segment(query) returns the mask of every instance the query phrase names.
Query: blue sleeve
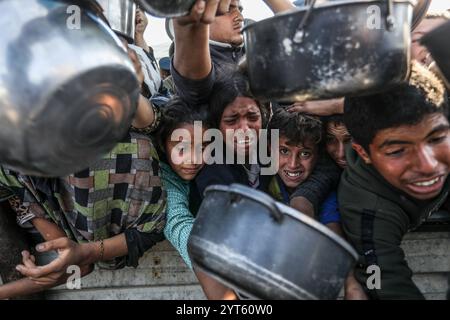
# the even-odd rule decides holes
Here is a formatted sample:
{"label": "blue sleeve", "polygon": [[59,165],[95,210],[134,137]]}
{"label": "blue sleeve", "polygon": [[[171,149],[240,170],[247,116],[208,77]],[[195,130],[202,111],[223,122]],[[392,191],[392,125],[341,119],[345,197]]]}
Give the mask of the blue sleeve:
{"label": "blue sleeve", "polygon": [[175,248],[179,253],[189,268],[192,269],[191,261],[188,254],[187,245],[188,241],[193,225],[195,219],[189,209],[189,186],[165,164],[162,173],[163,182],[167,192],[167,203],[166,224],[164,230],[164,234],[166,238]]}
{"label": "blue sleeve", "polygon": [[337,199],[337,194],[334,190],[327,198],[322,205],[320,209],[319,216],[319,221],[323,224],[325,225],[331,223],[340,223],[341,219],[340,216],[339,207]]}

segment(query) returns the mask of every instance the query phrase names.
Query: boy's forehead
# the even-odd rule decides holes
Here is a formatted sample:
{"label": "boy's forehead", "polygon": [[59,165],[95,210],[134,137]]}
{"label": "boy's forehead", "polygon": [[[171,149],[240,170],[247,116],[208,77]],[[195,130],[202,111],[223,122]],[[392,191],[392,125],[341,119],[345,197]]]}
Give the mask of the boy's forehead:
{"label": "boy's forehead", "polygon": [[384,129],[378,131],[373,140],[372,144],[379,148],[384,147],[391,142],[405,142],[412,143],[419,142],[426,138],[436,130],[448,128],[449,122],[445,115],[440,113],[434,113],[426,116],[417,124],[406,124]]}
{"label": "boy's forehead", "polygon": [[313,142],[312,139],[305,139],[301,141],[297,140],[298,141],[290,141],[288,137],[280,135],[279,139],[279,143],[280,147],[282,145],[293,147],[296,147],[301,149],[305,149],[305,148],[309,149],[313,149],[317,147],[318,144]]}

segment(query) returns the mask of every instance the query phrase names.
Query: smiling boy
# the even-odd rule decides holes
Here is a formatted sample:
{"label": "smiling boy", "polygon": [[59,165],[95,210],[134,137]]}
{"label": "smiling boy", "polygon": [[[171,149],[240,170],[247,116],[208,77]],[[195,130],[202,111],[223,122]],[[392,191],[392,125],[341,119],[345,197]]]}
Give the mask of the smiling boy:
{"label": "smiling boy", "polygon": [[[450,142],[447,99],[443,86],[431,72],[414,63],[410,81],[389,91],[375,95],[363,97],[347,98],[345,102],[344,122],[353,138],[353,150],[348,148],[347,157],[348,166],[341,179],[338,196],[344,229],[347,236],[360,254],[360,261],[356,270],[356,276],[371,297],[377,299],[424,299],[422,294],[411,279],[412,273],[405,260],[404,253],[400,246],[404,234],[416,228],[431,215],[447,202],[450,186],[448,176],[450,169]],[[378,266],[381,273],[380,289],[368,290],[366,285],[369,275],[366,271],[370,265]]]}
{"label": "smiling boy", "polygon": [[269,188],[269,193],[277,200],[289,205],[291,196],[298,186],[310,176],[316,164],[319,154],[319,143],[321,139],[322,131],[322,124],[318,118],[294,112],[292,113],[280,107],[274,114],[268,126],[268,130],[279,130],[279,146],[278,153],[275,157],[278,169],[277,175],[272,179]]}

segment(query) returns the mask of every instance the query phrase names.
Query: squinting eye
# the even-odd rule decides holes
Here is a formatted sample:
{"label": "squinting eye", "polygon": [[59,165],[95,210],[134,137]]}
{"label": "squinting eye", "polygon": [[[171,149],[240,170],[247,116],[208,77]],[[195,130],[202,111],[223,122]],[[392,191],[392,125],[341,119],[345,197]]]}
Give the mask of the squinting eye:
{"label": "squinting eye", "polygon": [[446,134],[445,136],[443,136],[432,138],[430,139],[430,143],[436,144],[441,142],[445,140],[447,138]]}
{"label": "squinting eye", "polygon": [[404,153],[405,149],[399,149],[391,152],[387,152],[386,154],[387,156],[396,157],[400,156]]}
{"label": "squinting eye", "polygon": [[311,153],[309,152],[301,152],[300,155],[302,158],[309,158],[311,155]]}

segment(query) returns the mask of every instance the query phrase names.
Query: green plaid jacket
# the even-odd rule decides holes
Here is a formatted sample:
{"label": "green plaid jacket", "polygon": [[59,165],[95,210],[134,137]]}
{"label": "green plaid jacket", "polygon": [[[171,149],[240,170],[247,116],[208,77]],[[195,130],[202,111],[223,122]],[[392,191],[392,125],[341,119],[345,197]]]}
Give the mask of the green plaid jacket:
{"label": "green plaid jacket", "polygon": [[[166,218],[166,192],[162,184],[158,155],[149,137],[135,132],[130,132],[126,138],[115,146],[112,151],[83,171],[61,178],[38,178],[22,175],[7,169],[0,167],[0,199],[8,199],[17,214],[18,223],[24,226],[35,217],[44,217],[53,221],[64,230],[69,238],[80,243],[109,238],[133,229],[134,239],[141,234],[151,234],[155,243],[163,239],[163,234]],[[137,265],[136,262],[127,263],[122,259],[117,259],[103,267],[116,268],[125,265]],[[136,242],[127,240],[128,245]],[[136,245],[143,245],[137,241]]]}

